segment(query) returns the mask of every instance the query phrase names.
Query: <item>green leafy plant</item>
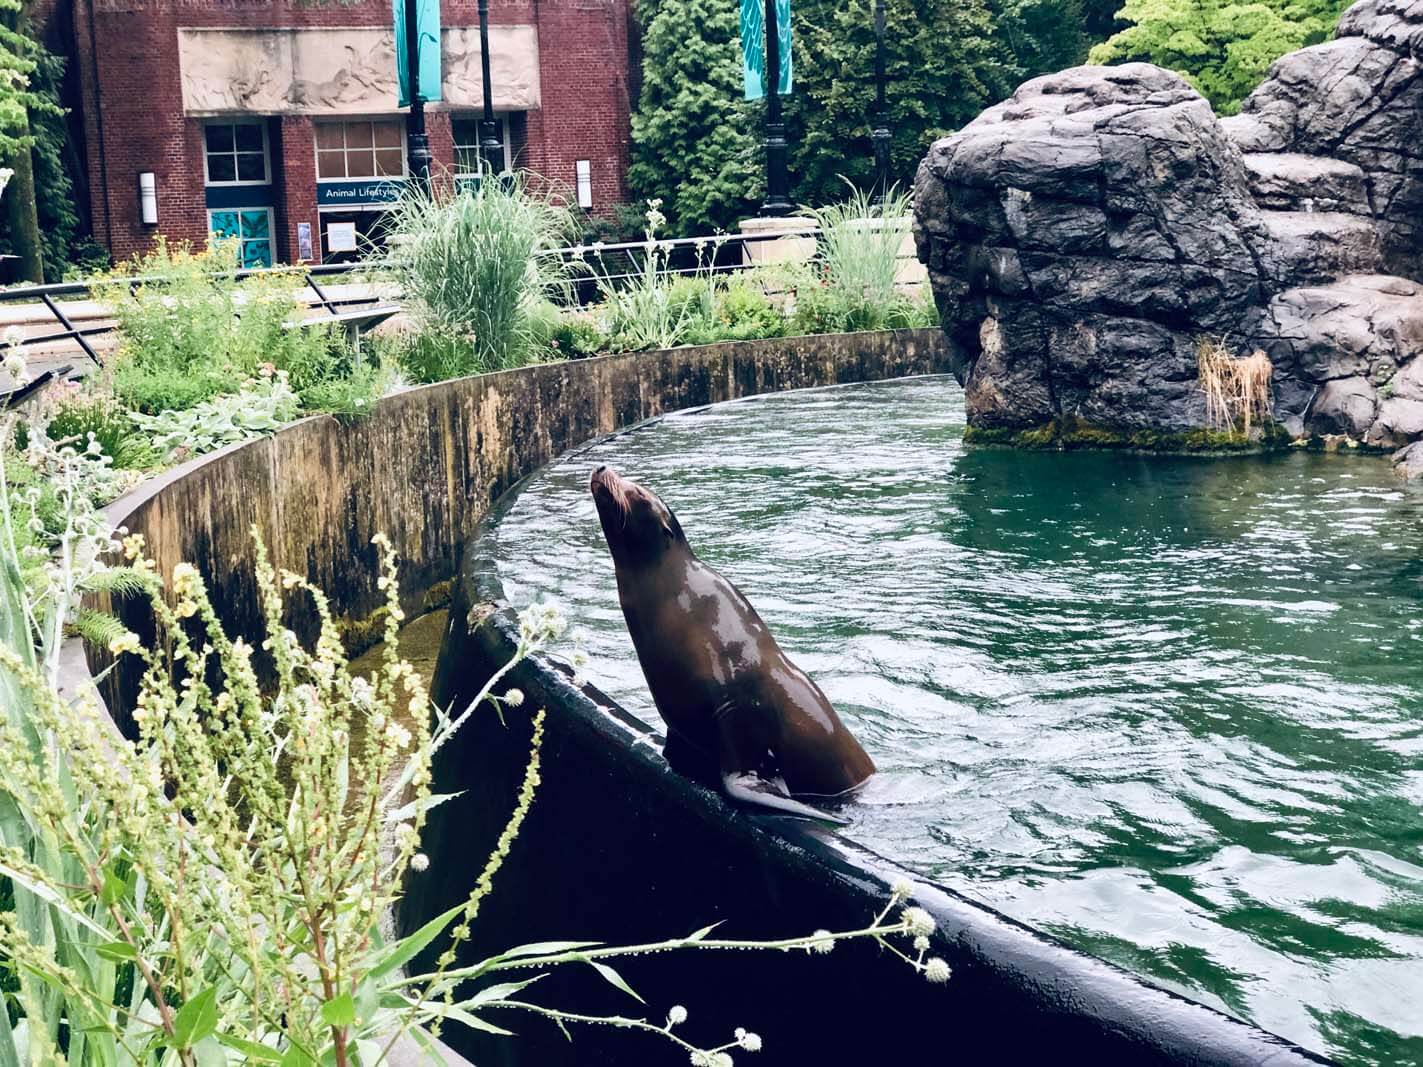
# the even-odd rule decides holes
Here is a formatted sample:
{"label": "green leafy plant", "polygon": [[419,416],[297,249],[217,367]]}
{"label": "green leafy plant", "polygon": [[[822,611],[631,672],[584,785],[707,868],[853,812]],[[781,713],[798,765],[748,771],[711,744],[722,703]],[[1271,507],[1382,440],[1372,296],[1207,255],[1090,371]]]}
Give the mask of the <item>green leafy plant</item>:
{"label": "green leafy plant", "polygon": [[898,291],[896,279],[901,267],[901,250],[909,230],[908,196],[892,190],[882,201],[851,185],[848,199],[822,208],[803,208],[802,213],[815,220],[820,232],[811,276],[802,275],[795,286],[794,328],[805,333],[841,332],[901,328],[926,324],[925,302]]}
{"label": "green leafy plant", "polygon": [[111,461],[115,468],[144,471],[158,464],[159,456],[145,436],[136,427],[131,417],[111,396],[97,390],[71,387],[62,393],[59,400],[46,411],[45,431],[53,441],[86,448],[92,440]]}
{"label": "green leafy plant", "polygon": [[263,363],[291,371],[303,389],[324,376],[340,374],[349,364],[340,349],[340,336],[330,328],[293,328],[300,317],[299,277],[278,271],[237,282],[237,243],[222,240],[199,252],[186,245],[169,246],[160,236],[153,251],[120,267],[93,292],[111,308],[119,327],[119,348],[113,361],[114,393],[129,408],[148,415],[185,409],[232,390],[233,382],[252,377]]}
{"label": "green leafy plant", "polygon": [[421,330],[405,363],[415,378],[426,381],[519,366],[539,351],[535,317],[540,303],[564,289],[570,269],[557,257],[542,254],[559,246],[571,231],[571,214],[554,196],[538,194],[520,177],[503,181],[485,181],[476,186],[439,183],[433,191],[412,190],[392,211],[388,250],[383,262],[396,278]]}
{"label": "green leafy plant", "polygon": [[647,201],[645,239],[638,254],[630,257],[634,267],[628,278],[616,277],[599,250],[593,250],[598,265],[593,268],[602,301],[600,317],[615,349],[626,351],[669,348],[682,344],[694,333],[704,333],[715,312],[716,279],[699,255],[699,264],[693,276],[680,276],[670,268],[671,248],[658,237],[658,230],[666,221],[660,198]]}
{"label": "green leafy plant", "polygon": [[[506,827],[466,900],[402,939],[387,939],[381,926],[409,871],[426,865],[418,844],[427,812],[444,798],[431,792],[431,755],[482,707],[522,714],[523,694],[501,687],[512,662],[493,676],[469,707],[404,716],[402,708],[428,708],[423,682],[399,655],[400,605],[395,557],[386,538],[376,536],[386,608],[385,651],[373,678],[352,675],[326,597],[301,576],[272,567],[258,540],[254,578],[266,634],[260,650],[226,634],[197,569],[179,563],[165,587],[137,534],[123,538],[124,578],[108,588],[146,595],[159,632],[151,648],[113,621],[101,634],[110,653],[143,661],[132,742],[118,735],[90,695],[62,696],[57,686],[59,640],[99,553],[117,547],[94,511],[73,511],[40,586],[22,581],[15,515],[0,492],[0,757],[0,869],[12,892],[0,919],[0,953],[11,969],[15,1018],[0,1010],[0,1062],[198,1066],[226,1062],[377,1067],[402,1035],[430,1047],[426,1034],[454,1024],[507,1034],[488,1017],[509,1011],[641,1030],[675,1044],[697,1064],[724,1067],[731,1049],[757,1051],[761,1039],[741,1029],[719,1047],[698,1047],[675,1032],[687,1010],[673,1004],[664,1020],[574,1013],[530,999],[527,989],[557,966],[591,966],[614,987],[641,1000],[609,962],[621,956],[673,950],[727,951],[763,948],[825,952],[844,938],[871,938],[933,982],[949,980],[947,963],[926,957],[934,920],[907,903],[912,887],[898,884],[883,910],[860,929],[760,943],[710,937],[713,927],[652,944],[616,947],[581,940],[519,946],[463,967],[455,957],[534,801],[541,773],[543,711],[532,714],[532,751]],[[522,612],[516,662],[557,639],[565,626],[557,610],[543,604]],[[320,633],[309,648],[283,623],[295,597],[315,609]],[[444,945],[432,972],[408,975],[405,969],[424,949]],[[275,678],[270,687],[258,683],[259,655]]]}
{"label": "green leafy plant", "polygon": [[148,436],[155,449],[168,463],[213,451],[228,444],[273,432],[297,416],[299,400],[288,384],[286,371],[269,372],[265,375],[248,382],[236,393],[204,401],[189,409],[167,411],[157,415],[133,413],[130,417]]}
{"label": "green leafy plant", "polygon": [[1090,51],[1090,60],[1095,63],[1146,61],[1177,71],[1189,80],[1221,114],[1233,114],[1264,77],[1271,63],[1283,54],[1327,39],[1349,0],[1126,0],[1117,17],[1130,24]]}

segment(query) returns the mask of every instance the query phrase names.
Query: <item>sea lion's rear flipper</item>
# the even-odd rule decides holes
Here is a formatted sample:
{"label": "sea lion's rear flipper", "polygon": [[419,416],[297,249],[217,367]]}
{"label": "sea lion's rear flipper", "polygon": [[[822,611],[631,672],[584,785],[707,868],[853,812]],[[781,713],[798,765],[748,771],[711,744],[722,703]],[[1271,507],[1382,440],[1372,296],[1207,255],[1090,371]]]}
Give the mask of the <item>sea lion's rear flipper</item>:
{"label": "sea lion's rear flipper", "polygon": [[729,772],[723,775],[722,782],[726,793],[734,800],[783,813],[809,818],[842,826],[849,825],[848,821],[798,801],[791,797],[786,790],[783,782],[776,780],[768,780],[754,773],[741,773]]}

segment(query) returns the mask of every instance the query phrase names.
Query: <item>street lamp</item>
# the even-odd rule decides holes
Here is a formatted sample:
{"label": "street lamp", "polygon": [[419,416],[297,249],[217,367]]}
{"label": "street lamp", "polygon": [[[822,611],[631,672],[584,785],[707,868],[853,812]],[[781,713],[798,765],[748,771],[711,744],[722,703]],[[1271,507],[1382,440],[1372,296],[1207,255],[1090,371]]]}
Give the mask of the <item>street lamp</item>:
{"label": "street lamp", "polygon": [[884,42],[886,23],[885,0],[875,0],[874,15],[874,26],[876,41],[875,74],[876,84],[875,110],[872,137],[875,165],[875,193],[882,203],[888,198],[890,179],[890,148],[891,132],[888,125],[885,86],[886,77],[885,70]]}
{"label": "street lamp", "polygon": [[767,166],[767,198],[761,209],[761,215],[767,217],[787,216],[793,213],[794,208],[788,197],[787,145],[779,95],[780,65],[780,37],[778,25],[777,0],[765,0],[764,26],[766,37],[766,88],[765,143]]}
{"label": "street lamp", "polygon": [[488,26],[488,0],[478,0],[478,13],[481,49],[483,108],[479,137],[479,152],[484,164],[496,176],[502,173],[504,166],[502,141],[498,135],[492,103],[491,68]]}
{"label": "street lamp", "polygon": [[409,94],[409,109],[407,121],[407,153],[411,174],[428,190],[433,159],[425,126],[424,103],[420,95],[419,76],[419,62],[420,44],[418,24],[418,0],[404,0],[403,7],[407,82]]}

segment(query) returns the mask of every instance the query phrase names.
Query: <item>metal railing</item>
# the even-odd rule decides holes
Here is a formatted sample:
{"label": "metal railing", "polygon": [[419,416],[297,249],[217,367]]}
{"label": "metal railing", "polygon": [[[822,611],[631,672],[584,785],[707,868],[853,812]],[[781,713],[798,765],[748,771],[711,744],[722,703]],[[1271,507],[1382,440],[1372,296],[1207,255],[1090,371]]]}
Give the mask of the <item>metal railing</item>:
{"label": "metal railing", "polygon": [[[802,229],[754,234],[722,233],[706,236],[607,243],[591,242],[544,250],[536,255],[558,258],[570,268],[569,302],[578,308],[599,299],[605,286],[620,286],[645,275],[651,255],[661,258],[655,266],[659,274],[680,276],[733,274],[757,265],[756,245],[790,239],[818,239],[820,229],[808,218]],[[21,349],[70,341],[96,366],[101,367],[104,361],[91,340],[114,332],[118,325],[111,321],[79,326],[57,301],[64,297],[91,297],[112,286],[128,286],[131,292],[145,285],[162,284],[170,275],[107,276],[87,281],[0,288],[0,304],[21,302],[44,307],[59,329],[22,338]],[[332,296],[318,280],[346,279],[354,275],[380,281],[380,263],[361,262],[245,269],[211,275],[240,281],[256,277],[298,274],[314,298],[304,300],[308,309],[322,308],[338,319],[350,318],[349,311],[363,307],[377,309],[385,299],[379,294]],[[0,393],[0,408],[14,405],[38,393],[42,385],[71,373],[74,367],[53,368],[21,387]],[[319,318],[303,324],[320,324]]]}

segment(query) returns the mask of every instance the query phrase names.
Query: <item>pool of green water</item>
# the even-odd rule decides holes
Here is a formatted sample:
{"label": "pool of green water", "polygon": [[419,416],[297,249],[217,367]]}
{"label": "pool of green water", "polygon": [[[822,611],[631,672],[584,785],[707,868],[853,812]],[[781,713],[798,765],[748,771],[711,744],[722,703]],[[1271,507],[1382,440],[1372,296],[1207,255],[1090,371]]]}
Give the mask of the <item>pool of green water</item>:
{"label": "pool of green water", "polygon": [[743,588],[792,657],[815,676],[878,763],[881,772],[848,811],[849,836],[936,880],[1140,974],[1350,1064],[1423,1064],[1423,492],[1404,487],[1378,458],[1309,454],[1217,459],[965,449],[962,393],[949,379],[925,378],[767,397],[676,415],[597,444],[532,478],[491,536],[503,582],[514,603],[552,595],[583,630],[591,681],[650,722],[657,721],[618,608],[613,573],[585,484],[592,465],[605,462],[656,489],[677,513],[695,551]]}

